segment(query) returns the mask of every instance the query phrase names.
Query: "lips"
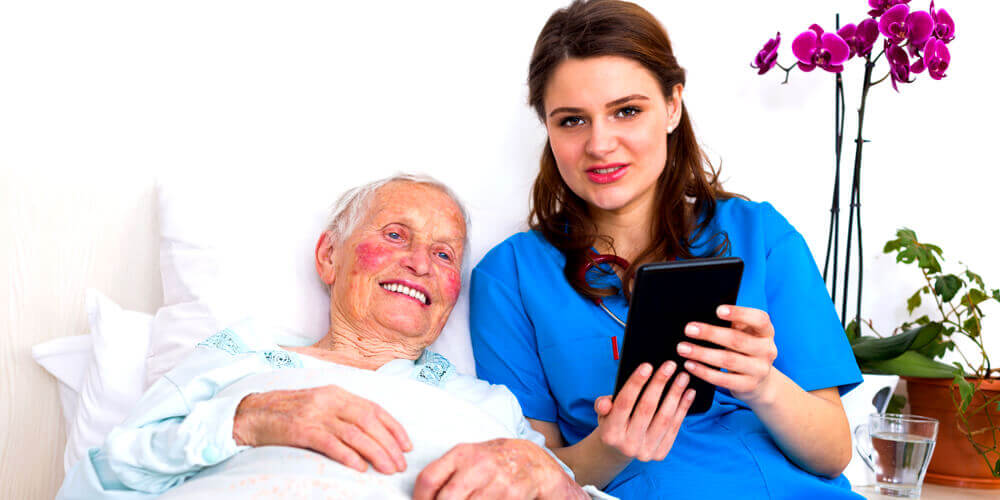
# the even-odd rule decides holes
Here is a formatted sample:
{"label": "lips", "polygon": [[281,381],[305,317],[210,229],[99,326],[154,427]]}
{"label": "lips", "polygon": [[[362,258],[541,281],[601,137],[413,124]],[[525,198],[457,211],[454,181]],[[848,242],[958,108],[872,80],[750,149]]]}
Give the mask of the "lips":
{"label": "lips", "polygon": [[606,184],[616,181],[624,176],[628,170],[629,164],[625,163],[610,163],[612,164],[594,165],[586,170],[588,178],[593,182],[600,184]]}
{"label": "lips", "polygon": [[390,280],[379,284],[383,289],[391,293],[399,294],[410,298],[418,302],[423,305],[430,305],[431,302],[429,294],[426,289],[416,284],[399,280]]}

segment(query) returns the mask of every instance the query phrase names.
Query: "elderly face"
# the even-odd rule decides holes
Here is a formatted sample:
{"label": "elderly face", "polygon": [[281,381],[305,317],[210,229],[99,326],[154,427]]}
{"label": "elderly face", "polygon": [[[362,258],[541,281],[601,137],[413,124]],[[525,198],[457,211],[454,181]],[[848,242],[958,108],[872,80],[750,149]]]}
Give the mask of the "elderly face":
{"label": "elderly face", "polygon": [[466,228],[460,209],[450,197],[432,186],[408,182],[393,182],[382,187],[374,194],[365,217],[352,234],[336,249],[330,249],[330,265],[325,268],[322,262],[323,241],[318,252],[318,267],[322,278],[331,285],[331,319],[338,318],[351,324],[356,331],[383,337],[390,341],[404,340],[407,344],[425,346],[436,340],[458,298],[461,284],[460,269]]}

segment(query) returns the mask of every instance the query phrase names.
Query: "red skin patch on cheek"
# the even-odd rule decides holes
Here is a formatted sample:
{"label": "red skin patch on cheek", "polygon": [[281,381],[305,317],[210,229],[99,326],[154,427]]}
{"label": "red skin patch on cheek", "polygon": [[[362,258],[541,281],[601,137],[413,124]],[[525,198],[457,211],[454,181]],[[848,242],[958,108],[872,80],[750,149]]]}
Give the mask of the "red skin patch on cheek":
{"label": "red skin patch on cheek", "polygon": [[360,243],[356,248],[355,253],[355,257],[359,267],[365,270],[371,271],[380,269],[392,254],[392,250],[384,246],[373,243]]}
{"label": "red skin patch on cheek", "polygon": [[461,278],[459,272],[452,270],[445,270],[442,275],[443,279],[442,289],[442,293],[446,300],[453,303],[457,298],[460,292],[461,286]]}

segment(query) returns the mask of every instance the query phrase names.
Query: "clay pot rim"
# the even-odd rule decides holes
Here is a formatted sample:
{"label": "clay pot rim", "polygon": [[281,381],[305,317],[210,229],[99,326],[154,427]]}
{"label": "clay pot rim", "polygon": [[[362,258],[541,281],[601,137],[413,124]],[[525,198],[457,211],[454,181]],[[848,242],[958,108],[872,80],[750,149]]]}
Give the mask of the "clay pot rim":
{"label": "clay pot rim", "polygon": [[[1000,378],[994,378],[980,379],[972,377],[965,377],[967,381],[974,384],[977,382],[981,381],[980,390],[989,390],[1000,391]],[[909,380],[930,385],[946,386],[950,386],[953,379],[943,378],[925,378],[919,377],[901,376],[905,380]]]}

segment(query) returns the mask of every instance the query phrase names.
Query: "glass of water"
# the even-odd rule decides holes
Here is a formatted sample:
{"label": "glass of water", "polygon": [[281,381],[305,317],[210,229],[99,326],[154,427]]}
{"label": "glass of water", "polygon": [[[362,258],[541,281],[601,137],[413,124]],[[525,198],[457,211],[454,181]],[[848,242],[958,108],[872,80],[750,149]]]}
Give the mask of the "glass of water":
{"label": "glass of water", "polygon": [[854,431],[857,451],[874,473],[876,482],[876,490],[879,494],[898,497],[915,498],[920,496],[922,483],[934,449],[938,428],[938,420],[931,418],[912,415],[888,414],[871,414],[867,424],[858,425]]}

